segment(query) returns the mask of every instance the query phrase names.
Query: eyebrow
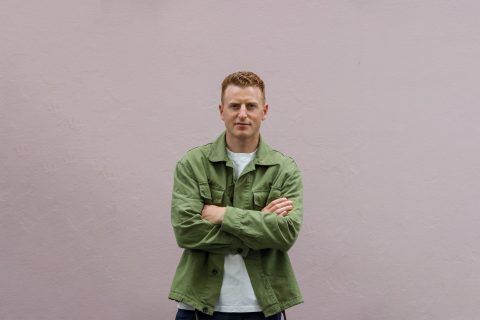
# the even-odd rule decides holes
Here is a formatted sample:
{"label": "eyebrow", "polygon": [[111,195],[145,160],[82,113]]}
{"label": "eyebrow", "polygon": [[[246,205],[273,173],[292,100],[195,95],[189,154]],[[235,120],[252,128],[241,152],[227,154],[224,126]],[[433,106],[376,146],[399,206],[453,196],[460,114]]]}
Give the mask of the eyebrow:
{"label": "eyebrow", "polygon": [[[253,101],[246,101],[248,102],[244,102],[244,104],[252,104],[258,105],[258,103]],[[235,101],[231,101],[229,104],[229,105],[234,104],[243,104],[242,102]]]}

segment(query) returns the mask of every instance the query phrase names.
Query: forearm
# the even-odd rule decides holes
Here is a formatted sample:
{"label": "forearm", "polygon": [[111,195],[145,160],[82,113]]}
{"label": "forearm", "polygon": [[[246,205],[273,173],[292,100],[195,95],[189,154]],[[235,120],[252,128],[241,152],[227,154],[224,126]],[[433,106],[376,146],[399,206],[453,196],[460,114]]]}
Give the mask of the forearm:
{"label": "forearm", "polygon": [[286,217],[270,213],[264,213],[260,211],[242,209],[231,207],[227,207],[221,229],[230,234],[237,237],[251,249],[256,250],[271,248],[283,251],[287,251],[292,247],[298,236],[302,220],[300,208],[292,210]]}
{"label": "forearm", "polygon": [[197,221],[190,221],[177,224],[173,224],[174,233],[179,246],[186,249],[201,250],[213,253],[228,254],[241,252],[247,255],[248,251],[248,247],[237,237],[222,230],[221,229],[220,225],[215,225],[201,219]]}
{"label": "forearm", "polygon": [[298,237],[303,218],[303,187],[300,174],[298,170],[292,170],[285,178],[284,182],[279,189],[284,198],[274,200],[261,211],[243,209],[232,207],[227,207],[224,215],[221,229],[237,237],[241,240],[250,248],[255,250],[271,248],[283,251],[287,251],[291,248]]}

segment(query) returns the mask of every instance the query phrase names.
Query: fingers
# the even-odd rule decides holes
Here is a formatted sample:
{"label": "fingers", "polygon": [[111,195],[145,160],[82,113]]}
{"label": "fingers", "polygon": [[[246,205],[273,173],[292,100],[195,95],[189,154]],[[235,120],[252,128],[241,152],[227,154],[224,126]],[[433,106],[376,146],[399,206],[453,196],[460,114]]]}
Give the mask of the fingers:
{"label": "fingers", "polygon": [[293,207],[293,202],[289,200],[286,198],[282,198],[272,201],[267,207],[268,211],[273,213],[280,214],[284,211],[288,211],[292,209]]}
{"label": "fingers", "polygon": [[287,199],[288,198],[280,198],[275,200],[274,200],[267,205],[263,210],[262,208],[262,212],[273,213],[274,213],[281,216],[286,216],[293,208],[293,203],[292,201]]}
{"label": "fingers", "polygon": [[288,211],[284,211],[278,215],[283,217],[287,216],[290,210]]}
{"label": "fingers", "polygon": [[209,205],[204,204],[204,206],[203,206],[201,214],[203,218],[207,213],[208,208],[209,210]]}
{"label": "fingers", "polygon": [[221,207],[214,205],[204,205],[204,206],[201,213],[202,217],[202,219],[209,221],[210,223],[217,224],[221,224],[223,221],[224,216],[225,212],[225,207]]}
{"label": "fingers", "polygon": [[286,201],[290,201],[286,198],[284,197],[282,198],[281,198],[274,200],[267,205],[266,208],[272,207],[278,205],[279,205]]}

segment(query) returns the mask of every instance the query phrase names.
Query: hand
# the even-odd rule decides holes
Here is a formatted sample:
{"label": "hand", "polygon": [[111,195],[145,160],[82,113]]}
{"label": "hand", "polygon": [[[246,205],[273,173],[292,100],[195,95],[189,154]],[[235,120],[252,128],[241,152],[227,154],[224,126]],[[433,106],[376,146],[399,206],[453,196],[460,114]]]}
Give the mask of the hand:
{"label": "hand", "polygon": [[286,198],[281,198],[274,200],[271,202],[264,208],[261,211],[265,213],[274,213],[278,215],[283,217],[287,215],[293,208],[293,202],[289,200]]}
{"label": "hand", "polygon": [[204,205],[203,209],[201,214],[203,219],[208,221],[213,224],[221,224],[223,221],[224,216],[225,212],[225,207],[221,207],[214,205]]}

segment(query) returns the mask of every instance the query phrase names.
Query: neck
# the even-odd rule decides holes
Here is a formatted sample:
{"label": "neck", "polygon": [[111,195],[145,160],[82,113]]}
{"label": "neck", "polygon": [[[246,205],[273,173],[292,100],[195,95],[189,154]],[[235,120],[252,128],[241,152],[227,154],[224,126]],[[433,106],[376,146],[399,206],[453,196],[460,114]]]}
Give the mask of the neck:
{"label": "neck", "polygon": [[257,148],[259,141],[259,136],[254,137],[251,139],[246,140],[242,139],[238,139],[234,137],[232,137],[227,134],[226,137],[226,144],[229,150],[236,153],[249,153],[254,152]]}

